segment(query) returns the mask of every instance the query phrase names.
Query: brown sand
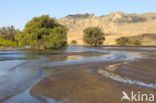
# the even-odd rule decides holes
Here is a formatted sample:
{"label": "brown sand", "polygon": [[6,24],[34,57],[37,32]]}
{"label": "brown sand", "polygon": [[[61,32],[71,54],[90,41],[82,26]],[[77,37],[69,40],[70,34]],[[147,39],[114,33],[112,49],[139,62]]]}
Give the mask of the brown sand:
{"label": "brown sand", "polygon": [[[42,99],[38,96],[45,96],[49,98],[53,98],[54,100],[63,102],[64,103],[149,103],[144,101],[142,102],[133,102],[123,101],[121,102],[122,95],[122,91],[124,91],[129,94],[132,90],[133,91],[137,94],[139,90],[141,93],[154,94],[156,97],[156,90],[151,88],[146,87],[137,85],[135,84],[131,84],[119,82],[105,77],[98,73],[99,69],[108,71],[130,79],[138,81],[142,81],[146,83],[155,83],[156,77],[156,59],[154,58],[150,58],[146,59],[140,59],[135,61],[115,62],[107,62],[84,64],[78,65],[74,65],[60,66],[52,67],[54,71],[52,75],[44,79],[38,83],[32,88],[30,92],[32,96],[34,96],[36,99],[41,100]],[[116,66],[117,69],[110,70],[109,71],[108,66],[116,64],[120,64]],[[155,56],[154,54],[150,54],[150,56]],[[43,103],[45,103],[46,100],[42,100]],[[127,65],[123,63],[128,62]],[[151,103],[156,103],[156,99],[155,102]]]}

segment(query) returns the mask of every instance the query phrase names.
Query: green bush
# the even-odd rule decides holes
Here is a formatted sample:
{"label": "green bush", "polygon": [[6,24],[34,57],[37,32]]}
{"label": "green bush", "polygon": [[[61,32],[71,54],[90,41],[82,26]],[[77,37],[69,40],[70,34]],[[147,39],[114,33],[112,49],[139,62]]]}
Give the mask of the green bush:
{"label": "green bush", "polygon": [[141,45],[141,42],[138,40],[130,40],[130,44],[128,45],[133,46],[137,46]]}
{"label": "green bush", "polygon": [[138,40],[134,40],[127,37],[121,37],[116,39],[116,44],[119,46],[137,46],[141,45],[141,42]]}
{"label": "green bush", "polygon": [[70,44],[73,45],[77,45],[77,41],[76,40],[72,40]]}
{"label": "green bush", "polygon": [[54,47],[63,47],[67,45],[66,35],[67,33],[67,28],[62,25],[61,25],[54,19],[49,17],[49,15],[43,15],[39,17],[35,17],[27,23],[23,31],[17,33],[17,37],[18,43],[20,46],[31,46],[32,48],[35,47],[43,47],[47,48]]}
{"label": "green bush", "polygon": [[85,29],[84,29],[83,33],[84,32],[83,40],[84,42],[85,43],[91,46],[99,46],[103,45],[103,43],[105,39],[104,34],[101,29],[100,29],[96,27],[89,27]]}
{"label": "green bush", "polygon": [[17,43],[15,42],[10,41],[12,40],[7,40],[2,38],[0,38],[0,46],[17,46]]}

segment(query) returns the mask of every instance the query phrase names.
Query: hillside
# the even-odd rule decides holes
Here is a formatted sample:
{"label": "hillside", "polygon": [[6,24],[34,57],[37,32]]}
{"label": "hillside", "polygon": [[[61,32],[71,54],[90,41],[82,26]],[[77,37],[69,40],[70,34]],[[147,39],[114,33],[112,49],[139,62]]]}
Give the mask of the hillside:
{"label": "hillside", "polygon": [[[156,38],[156,13],[152,13],[136,14],[127,14],[120,12],[114,12],[107,15],[100,16],[96,16],[93,14],[85,14],[69,15],[65,17],[58,20],[58,22],[68,27],[69,28],[68,37],[68,42],[69,44],[72,40],[76,40],[79,45],[83,45],[82,36],[83,38],[83,30],[87,27],[100,27],[103,31],[105,34],[106,40],[104,43],[104,45],[111,45],[115,44],[115,39],[122,36],[126,36],[141,40],[143,45],[155,45],[156,43],[156,39],[153,38]],[[143,38],[143,40],[141,39],[139,38]]]}

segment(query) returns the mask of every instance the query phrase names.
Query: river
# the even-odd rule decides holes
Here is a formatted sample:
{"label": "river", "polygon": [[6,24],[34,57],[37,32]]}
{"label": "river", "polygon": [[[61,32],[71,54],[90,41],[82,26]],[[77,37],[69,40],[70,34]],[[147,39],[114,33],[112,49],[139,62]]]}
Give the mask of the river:
{"label": "river", "polygon": [[[39,100],[36,99],[31,96],[29,90],[40,81],[49,76],[53,74],[53,71],[49,69],[42,69],[45,68],[49,68],[57,66],[71,65],[75,65],[99,62],[121,62],[125,61],[125,63],[133,61],[137,59],[149,58],[153,58],[141,52],[141,51],[146,51],[146,52],[151,51],[156,51],[156,48],[148,47],[137,47],[100,47],[96,48],[77,46],[69,46],[68,48],[61,50],[55,50],[57,51],[50,50],[46,52],[44,51],[40,51],[34,50],[36,51],[22,50],[4,50],[0,51],[0,101],[4,102],[5,103],[39,103]],[[103,77],[111,79],[116,81],[119,82],[138,85],[148,87],[146,88],[151,88],[156,89],[156,87],[155,83],[146,83],[143,81],[134,80],[124,77],[124,78],[121,76],[117,74],[112,71],[108,71],[99,69],[98,72],[99,74],[103,75]],[[64,58],[62,58],[56,61],[49,62],[49,58],[48,57],[49,55],[53,56],[54,54],[65,53],[74,53],[79,52],[92,52],[107,53],[104,55],[87,56],[77,55],[68,55]],[[47,102],[51,103],[55,103],[57,102],[53,99],[48,99],[47,97]],[[139,50],[140,52],[130,51],[132,50]]]}

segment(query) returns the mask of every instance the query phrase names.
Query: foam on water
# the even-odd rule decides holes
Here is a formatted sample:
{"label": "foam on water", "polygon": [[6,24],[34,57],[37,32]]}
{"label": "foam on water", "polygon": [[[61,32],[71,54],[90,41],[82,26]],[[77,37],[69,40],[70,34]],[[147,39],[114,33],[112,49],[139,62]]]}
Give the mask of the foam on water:
{"label": "foam on water", "polygon": [[114,73],[110,72],[100,69],[99,71],[98,69],[98,73],[99,73],[106,77],[107,78],[109,78],[113,80],[125,83],[133,84],[147,87],[151,88],[156,89],[156,84],[149,84],[139,81],[131,80],[127,78],[123,78],[120,76]]}

